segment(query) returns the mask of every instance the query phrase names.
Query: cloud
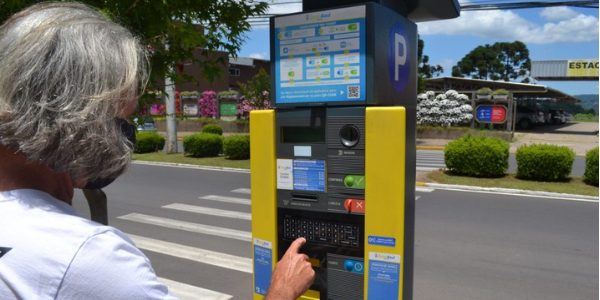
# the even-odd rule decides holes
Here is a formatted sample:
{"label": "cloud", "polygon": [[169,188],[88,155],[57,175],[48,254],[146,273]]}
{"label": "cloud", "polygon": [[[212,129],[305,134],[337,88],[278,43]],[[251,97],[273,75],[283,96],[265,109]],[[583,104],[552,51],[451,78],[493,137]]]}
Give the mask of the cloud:
{"label": "cloud", "polygon": [[[302,10],[302,3],[296,0],[280,0],[276,1],[270,0],[260,1],[263,2],[267,2],[269,6],[267,12],[265,13],[267,16],[274,15],[278,15],[289,14],[303,11]],[[251,18],[250,21],[253,29],[260,29],[269,28],[269,17],[263,18]]]}
{"label": "cloud", "polygon": [[443,67],[444,71],[444,73],[448,73],[448,75],[451,71],[453,66],[456,64],[453,59],[444,58],[446,59],[442,59],[438,64]]}
{"label": "cloud", "polygon": [[599,32],[599,19],[591,15],[579,14],[556,23],[550,22],[543,24],[537,24],[527,20],[512,11],[496,10],[492,11],[471,11],[463,12],[460,18],[450,20],[420,23],[418,32],[422,35],[473,35],[483,38],[513,41],[518,40],[525,43],[540,44],[545,44],[567,42],[585,42],[598,40]]}
{"label": "cloud", "polygon": [[557,21],[575,18],[578,14],[577,12],[570,8],[566,7],[549,7],[544,9],[540,12],[540,16],[549,21]]}
{"label": "cloud", "polygon": [[289,1],[280,1],[272,2],[274,1],[269,1],[269,5],[268,14],[289,14],[302,11],[302,3],[298,3],[298,1],[294,1],[294,3],[285,4]]}
{"label": "cloud", "polygon": [[251,58],[262,59],[267,59],[267,54],[266,52],[262,52],[260,53],[252,53],[247,56]]}

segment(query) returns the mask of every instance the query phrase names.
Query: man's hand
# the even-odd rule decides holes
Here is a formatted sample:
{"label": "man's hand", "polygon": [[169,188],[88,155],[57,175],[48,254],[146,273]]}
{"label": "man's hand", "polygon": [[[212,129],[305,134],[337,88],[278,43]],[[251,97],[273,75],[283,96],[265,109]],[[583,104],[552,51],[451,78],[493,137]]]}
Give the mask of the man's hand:
{"label": "man's hand", "polygon": [[299,253],[300,248],[307,242],[304,238],[297,238],[290,246],[280,261],[276,265],[271,281],[271,285],[267,294],[264,300],[293,300],[298,298],[306,292],[315,279],[315,273],[310,263],[306,254]]}

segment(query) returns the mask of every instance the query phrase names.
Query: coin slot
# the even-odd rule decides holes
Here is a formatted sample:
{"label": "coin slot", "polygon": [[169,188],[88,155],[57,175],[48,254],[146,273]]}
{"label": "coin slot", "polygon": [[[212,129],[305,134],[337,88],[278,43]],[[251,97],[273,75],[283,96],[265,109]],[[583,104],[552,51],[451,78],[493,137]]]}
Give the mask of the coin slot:
{"label": "coin slot", "polygon": [[352,125],[345,125],[340,131],[340,139],[342,144],[346,147],[352,147],[356,146],[359,142],[360,138],[360,132],[356,126]]}

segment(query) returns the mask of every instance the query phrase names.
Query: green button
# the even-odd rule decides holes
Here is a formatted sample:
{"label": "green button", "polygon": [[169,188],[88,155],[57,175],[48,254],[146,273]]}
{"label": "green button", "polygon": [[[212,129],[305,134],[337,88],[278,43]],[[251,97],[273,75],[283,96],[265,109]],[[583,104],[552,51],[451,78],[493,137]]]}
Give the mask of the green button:
{"label": "green button", "polygon": [[365,188],[365,177],[362,175],[347,175],[344,179],[344,183],[346,187],[352,188],[363,189]]}

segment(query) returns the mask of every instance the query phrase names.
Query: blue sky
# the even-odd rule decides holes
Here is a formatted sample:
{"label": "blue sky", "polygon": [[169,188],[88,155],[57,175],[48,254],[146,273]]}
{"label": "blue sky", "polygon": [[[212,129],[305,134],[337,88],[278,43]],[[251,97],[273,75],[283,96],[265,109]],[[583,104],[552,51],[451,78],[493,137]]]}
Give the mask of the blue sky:
{"label": "blue sky", "polygon": [[[598,9],[589,8],[552,7],[546,8],[507,10],[475,11],[461,12],[461,16],[456,19],[432,22],[418,23],[419,33],[425,44],[424,54],[429,56],[431,65],[441,65],[444,69],[444,76],[450,76],[452,67],[472,50],[478,46],[498,42],[512,42],[518,40],[526,44],[530,52],[530,58],[534,60],[557,59],[599,59],[599,34]],[[255,26],[251,32],[247,33],[247,40],[238,56],[269,59],[269,30],[267,26]],[[598,81],[588,82],[580,82],[536,81],[537,84],[546,85],[572,95],[600,93]],[[297,3],[285,4],[286,1],[274,1],[269,13],[285,14],[301,11],[301,4]]]}

